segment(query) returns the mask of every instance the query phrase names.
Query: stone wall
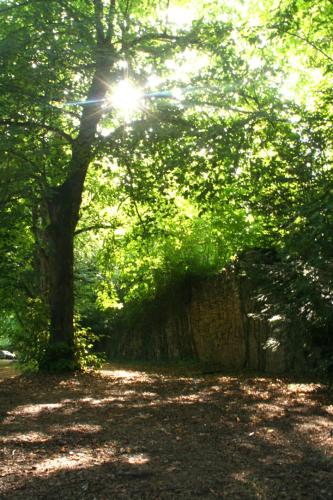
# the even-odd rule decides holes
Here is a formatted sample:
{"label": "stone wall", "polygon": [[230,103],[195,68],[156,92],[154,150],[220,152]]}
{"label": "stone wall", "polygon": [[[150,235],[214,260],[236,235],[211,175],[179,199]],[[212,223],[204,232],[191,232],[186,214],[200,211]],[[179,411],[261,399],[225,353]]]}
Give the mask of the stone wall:
{"label": "stone wall", "polygon": [[[222,369],[250,369],[274,373],[281,373],[290,369],[283,342],[277,336],[268,317],[264,318],[260,313],[260,303],[254,283],[242,266],[231,267],[217,276],[201,279],[189,279],[180,286],[175,286],[154,302],[146,305],[126,324],[120,321],[111,339],[109,346],[110,353],[115,357],[156,361],[170,361],[192,359]],[[245,268],[250,269],[253,264],[247,260]]]}

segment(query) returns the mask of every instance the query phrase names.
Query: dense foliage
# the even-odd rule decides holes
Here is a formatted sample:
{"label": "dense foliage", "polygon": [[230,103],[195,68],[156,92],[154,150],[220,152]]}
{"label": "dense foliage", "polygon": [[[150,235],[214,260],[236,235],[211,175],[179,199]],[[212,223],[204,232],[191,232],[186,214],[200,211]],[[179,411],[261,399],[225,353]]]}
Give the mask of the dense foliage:
{"label": "dense foliage", "polygon": [[[73,195],[78,210],[67,230],[75,236],[75,322],[85,335],[76,334],[75,346],[81,346],[88,327],[106,335],[118,311],[148,299],[190,274],[202,276],[217,272],[246,249],[277,247],[285,266],[274,280],[281,301],[271,310],[292,308],[292,317],[302,323],[300,343],[319,347],[326,368],[333,361],[332,328],[333,202],[332,147],[332,32],[333,5],[330,0],[317,1],[287,0],[276,2],[236,2],[232,9],[223,2],[156,2],[80,0],[4,2],[1,3],[0,77],[1,133],[0,230],[1,238],[0,287],[3,333],[25,362],[41,364],[49,341],[50,301],[52,294],[52,241],[50,227],[60,227],[65,219],[54,215],[61,207],[58,195],[81,172],[82,193]],[[79,347],[81,367],[87,350]],[[93,85],[101,85],[97,93],[92,91]],[[77,167],[84,156],[86,165]]]}

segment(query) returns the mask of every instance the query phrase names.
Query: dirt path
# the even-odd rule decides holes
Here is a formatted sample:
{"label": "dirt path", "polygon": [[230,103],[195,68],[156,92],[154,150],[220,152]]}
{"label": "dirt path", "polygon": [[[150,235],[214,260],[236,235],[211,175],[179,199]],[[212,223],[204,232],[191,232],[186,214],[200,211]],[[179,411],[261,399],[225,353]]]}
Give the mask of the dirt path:
{"label": "dirt path", "polygon": [[0,381],[3,379],[11,377],[20,373],[17,365],[16,361],[0,359]]}
{"label": "dirt path", "polygon": [[320,386],[315,384],[298,384],[277,379],[222,376],[191,377],[151,373],[140,371],[111,370],[92,375],[33,377],[17,377],[0,381],[0,499],[91,499],[191,499],[195,498],[319,499],[333,498],[333,404]]}

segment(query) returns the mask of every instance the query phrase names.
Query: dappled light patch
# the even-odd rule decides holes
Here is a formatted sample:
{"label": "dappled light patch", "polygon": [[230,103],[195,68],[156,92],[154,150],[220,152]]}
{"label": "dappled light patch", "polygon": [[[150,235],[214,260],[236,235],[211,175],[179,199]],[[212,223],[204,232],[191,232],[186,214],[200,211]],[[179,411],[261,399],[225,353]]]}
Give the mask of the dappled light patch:
{"label": "dappled light patch", "polygon": [[119,400],[125,400],[125,396],[121,397],[122,396],[118,395],[115,397],[109,397],[98,399],[90,397],[86,397],[78,400],[78,403],[82,403],[83,405],[98,406],[104,405],[108,403],[115,402],[119,402]]}
{"label": "dappled light patch", "polygon": [[149,462],[149,458],[146,454],[142,454],[142,453],[140,454],[132,454],[128,455],[127,459],[128,463],[132,464],[136,464],[140,465],[145,464]]}
{"label": "dappled light patch", "polygon": [[25,431],[27,432],[23,432],[13,433],[7,436],[3,436],[2,439],[3,443],[28,443],[32,442],[32,443],[36,442],[43,443],[47,442],[50,438],[48,434],[43,432],[29,431]]}
{"label": "dappled light patch", "polygon": [[35,404],[23,406],[18,406],[12,413],[12,415],[37,415],[41,413],[46,413],[51,412],[64,406],[60,403],[46,403],[44,404]]}
{"label": "dappled light patch", "polygon": [[139,382],[144,382],[149,381],[153,378],[150,375],[144,372],[129,370],[118,370],[120,369],[112,370],[104,369],[102,372],[102,376],[118,380],[123,380]]}
{"label": "dappled light patch", "polygon": [[327,407],[326,405],[325,411],[329,414],[333,416],[333,405],[328,405]]}
{"label": "dappled light patch", "polygon": [[50,433],[53,433],[55,435],[70,433],[83,434],[91,434],[100,432],[102,429],[102,425],[95,425],[87,423],[83,424],[78,423],[74,423],[70,425],[63,425],[57,424],[50,427]]}
{"label": "dappled light patch", "polygon": [[201,393],[196,393],[198,394],[193,394],[178,396],[174,398],[170,398],[166,401],[170,404],[190,404],[194,402],[197,402],[202,401],[202,397]]}
{"label": "dappled light patch", "polygon": [[287,392],[297,394],[297,395],[308,394],[320,389],[322,385],[313,383],[304,384],[294,383],[289,383],[287,386]]}
{"label": "dappled light patch", "polygon": [[95,465],[91,456],[89,450],[82,450],[78,449],[80,450],[71,451],[66,454],[64,453],[60,456],[54,457],[56,458],[47,459],[35,465],[36,474],[43,473],[43,472],[50,473],[54,471],[64,470],[69,469],[75,469],[82,466],[87,467]]}

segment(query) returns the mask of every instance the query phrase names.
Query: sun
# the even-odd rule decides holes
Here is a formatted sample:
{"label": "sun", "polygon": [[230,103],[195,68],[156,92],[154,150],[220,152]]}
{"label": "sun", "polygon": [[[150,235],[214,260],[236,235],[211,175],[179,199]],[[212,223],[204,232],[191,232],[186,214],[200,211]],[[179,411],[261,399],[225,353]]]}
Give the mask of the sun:
{"label": "sun", "polygon": [[110,97],[108,101],[111,106],[114,107],[121,117],[127,121],[130,120],[134,113],[139,110],[143,96],[142,91],[137,87],[129,79],[125,79],[120,81],[115,85],[111,91]]}
{"label": "sun", "polygon": [[190,27],[196,15],[196,10],[193,5],[188,4],[188,5],[183,7],[179,6],[173,6],[168,8],[166,12],[167,21],[172,25],[179,29],[185,29]]}

